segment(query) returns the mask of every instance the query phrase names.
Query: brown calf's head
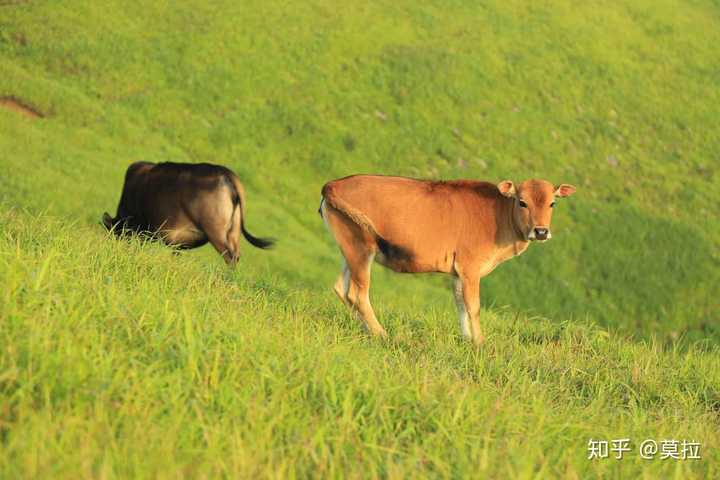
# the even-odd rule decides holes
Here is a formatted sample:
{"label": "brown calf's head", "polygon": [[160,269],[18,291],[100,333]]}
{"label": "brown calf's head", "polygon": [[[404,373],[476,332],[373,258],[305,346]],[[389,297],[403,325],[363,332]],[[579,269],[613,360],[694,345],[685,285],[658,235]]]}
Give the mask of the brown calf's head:
{"label": "brown calf's head", "polygon": [[575,191],[575,187],[568,184],[562,184],[556,187],[548,181],[531,179],[523,182],[516,186],[512,181],[507,180],[499,183],[498,188],[501,194],[508,198],[512,198],[514,203],[512,211],[514,225],[522,234],[526,240],[543,242],[552,238],[550,227],[552,212],[556,198],[571,196]]}

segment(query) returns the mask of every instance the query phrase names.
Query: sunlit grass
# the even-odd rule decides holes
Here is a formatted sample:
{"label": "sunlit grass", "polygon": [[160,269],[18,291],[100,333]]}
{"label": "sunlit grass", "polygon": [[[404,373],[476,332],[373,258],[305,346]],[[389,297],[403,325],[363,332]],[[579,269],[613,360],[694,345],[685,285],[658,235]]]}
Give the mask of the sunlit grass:
{"label": "sunlit grass", "polygon": [[[433,309],[419,312],[391,305],[381,310],[393,338],[386,343],[369,339],[332,296],[300,291],[280,295],[264,275],[250,280],[219,265],[207,268],[190,255],[175,257],[158,245],[115,240],[96,229],[64,225],[58,219],[10,212],[2,215],[0,278],[5,288],[0,300],[3,322],[0,358],[3,450],[0,459],[2,477],[67,477],[284,476],[369,476],[400,475],[477,476],[574,475],[676,471],[701,478],[714,472],[718,442],[717,417],[720,366],[716,349],[663,350],[657,343],[632,343],[585,322],[554,322],[501,311],[483,311],[489,342],[479,352],[460,339],[451,314]],[[622,461],[588,462],[586,449],[589,438],[630,438],[638,442],[648,437],[701,440],[704,461],[641,461],[635,451]]]}

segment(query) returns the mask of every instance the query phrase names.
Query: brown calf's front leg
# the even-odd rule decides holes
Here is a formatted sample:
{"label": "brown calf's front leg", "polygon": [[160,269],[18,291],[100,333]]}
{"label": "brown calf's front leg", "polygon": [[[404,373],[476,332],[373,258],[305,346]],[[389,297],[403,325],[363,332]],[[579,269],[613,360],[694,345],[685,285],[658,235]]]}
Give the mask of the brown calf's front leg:
{"label": "brown calf's front leg", "polygon": [[461,329],[464,336],[469,339],[477,346],[481,345],[484,341],[484,337],[481,331],[479,318],[480,304],[480,281],[479,277],[475,276],[460,275],[456,280],[455,289],[455,299],[459,312]]}
{"label": "brown calf's front leg", "polygon": [[462,336],[471,341],[472,336],[468,314],[465,305],[463,293],[463,281],[458,277],[456,277],[454,287],[454,297],[459,317],[459,324]]}

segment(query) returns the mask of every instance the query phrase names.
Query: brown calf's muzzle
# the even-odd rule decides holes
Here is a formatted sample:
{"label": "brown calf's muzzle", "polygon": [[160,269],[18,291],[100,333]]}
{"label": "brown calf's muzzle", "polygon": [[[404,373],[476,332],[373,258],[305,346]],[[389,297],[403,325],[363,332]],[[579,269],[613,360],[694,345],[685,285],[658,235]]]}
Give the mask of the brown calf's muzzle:
{"label": "brown calf's muzzle", "polygon": [[528,236],[528,240],[534,240],[542,242],[546,241],[552,238],[552,236],[549,227],[543,227],[534,227]]}

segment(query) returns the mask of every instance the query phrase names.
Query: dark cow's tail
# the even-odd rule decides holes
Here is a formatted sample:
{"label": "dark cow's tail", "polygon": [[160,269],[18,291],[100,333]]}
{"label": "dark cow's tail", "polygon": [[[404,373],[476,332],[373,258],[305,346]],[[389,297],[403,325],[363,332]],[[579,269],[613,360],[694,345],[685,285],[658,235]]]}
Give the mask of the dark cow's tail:
{"label": "dark cow's tail", "polygon": [[241,220],[241,231],[246,240],[254,246],[258,248],[265,249],[272,248],[276,242],[274,239],[266,238],[261,238],[255,237],[248,232],[245,228],[244,224],[244,220]]}
{"label": "dark cow's tail", "polygon": [[271,248],[276,242],[276,240],[271,238],[262,238],[256,237],[249,233],[245,227],[244,223],[245,217],[245,201],[244,188],[235,174],[231,172],[227,172],[226,178],[233,192],[233,201],[234,207],[240,209],[240,223],[241,231],[246,240],[252,245],[258,248],[265,249]]}

